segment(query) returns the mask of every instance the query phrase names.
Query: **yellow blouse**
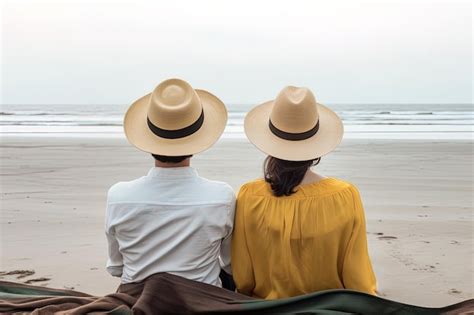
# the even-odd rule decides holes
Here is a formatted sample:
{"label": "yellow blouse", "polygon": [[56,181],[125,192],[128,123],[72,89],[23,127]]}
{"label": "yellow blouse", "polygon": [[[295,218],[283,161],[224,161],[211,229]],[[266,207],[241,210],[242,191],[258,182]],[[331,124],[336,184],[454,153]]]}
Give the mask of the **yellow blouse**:
{"label": "yellow blouse", "polygon": [[321,290],[345,288],[375,294],[376,282],[368,253],[364,212],[358,190],[352,184],[333,178],[326,178],[317,183],[297,186],[297,192],[290,196],[274,197],[269,186],[264,180],[253,181],[242,186],[238,195],[232,244],[232,265],[233,275],[238,291],[247,295],[267,299],[276,299],[300,295]]}

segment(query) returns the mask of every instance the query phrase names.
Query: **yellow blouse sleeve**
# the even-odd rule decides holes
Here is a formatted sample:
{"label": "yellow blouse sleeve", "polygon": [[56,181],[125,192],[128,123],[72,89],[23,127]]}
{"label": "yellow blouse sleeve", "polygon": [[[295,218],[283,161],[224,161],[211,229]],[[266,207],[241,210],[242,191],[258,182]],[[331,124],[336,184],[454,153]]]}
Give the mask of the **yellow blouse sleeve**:
{"label": "yellow blouse sleeve", "polygon": [[233,236],[232,237],[232,270],[233,276],[238,292],[247,295],[252,296],[255,285],[254,274],[246,238],[244,217],[245,199],[248,188],[244,185],[240,190],[237,198]]}
{"label": "yellow blouse sleeve", "polygon": [[354,206],[355,218],[351,237],[345,255],[343,267],[343,282],[346,289],[351,289],[364,292],[371,294],[376,295],[376,279],[372,267],[368,251],[366,232],[366,225],[364,211],[359,193],[355,187],[351,187],[351,191],[354,199]]}

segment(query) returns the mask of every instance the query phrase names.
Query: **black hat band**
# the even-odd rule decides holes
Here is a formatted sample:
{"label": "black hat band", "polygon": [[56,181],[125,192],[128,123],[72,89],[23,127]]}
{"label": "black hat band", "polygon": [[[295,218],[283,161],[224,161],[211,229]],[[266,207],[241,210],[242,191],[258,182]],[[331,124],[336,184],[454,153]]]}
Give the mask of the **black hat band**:
{"label": "black hat band", "polygon": [[199,130],[203,124],[204,120],[204,111],[202,111],[199,117],[195,122],[188,126],[184,128],[176,130],[169,130],[160,128],[152,123],[147,116],[147,123],[150,130],[157,136],[162,138],[171,139],[176,139],[185,137],[193,134]]}
{"label": "black hat band", "polygon": [[286,132],[274,126],[270,119],[269,122],[269,127],[271,132],[276,136],[285,140],[296,141],[304,140],[310,138],[316,134],[318,132],[319,128],[319,119],[318,121],[314,127],[309,130],[305,132],[299,133],[292,133]]}

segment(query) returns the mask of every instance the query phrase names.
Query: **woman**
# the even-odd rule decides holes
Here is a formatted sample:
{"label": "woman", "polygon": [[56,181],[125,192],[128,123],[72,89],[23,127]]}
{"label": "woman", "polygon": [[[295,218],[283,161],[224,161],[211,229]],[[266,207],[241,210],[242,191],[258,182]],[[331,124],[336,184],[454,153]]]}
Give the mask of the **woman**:
{"label": "woman", "polygon": [[310,167],[319,164],[320,157],[334,150],[342,139],[343,125],[337,114],[317,102],[311,91],[305,88],[285,87],[275,99],[258,106],[249,112],[245,120],[245,131],[250,141],[268,156],[264,164],[264,179],[251,182],[242,186],[238,195],[232,246],[232,262],[233,276],[239,292],[259,298],[274,299],[289,297],[321,290],[345,288],[375,294],[376,282],[368,253],[364,212],[358,191],[352,184],[333,178],[328,178],[313,172]]}

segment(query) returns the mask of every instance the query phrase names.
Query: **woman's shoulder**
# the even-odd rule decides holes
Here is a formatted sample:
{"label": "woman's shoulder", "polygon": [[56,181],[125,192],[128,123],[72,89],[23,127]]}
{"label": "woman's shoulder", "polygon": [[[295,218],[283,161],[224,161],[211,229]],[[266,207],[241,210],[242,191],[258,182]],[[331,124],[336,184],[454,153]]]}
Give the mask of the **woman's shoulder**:
{"label": "woman's shoulder", "polygon": [[337,189],[345,189],[356,188],[356,186],[352,183],[348,181],[333,177],[328,177],[322,180],[328,183],[328,186],[330,186]]}
{"label": "woman's shoulder", "polygon": [[[358,191],[355,185],[351,182],[333,177],[326,177],[317,182],[301,185],[296,188],[296,193],[290,196],[295,198],[316,196],[320,197],[344,192],[349,192],[353,195],[359,195]],[[239,191],[239,198],[250,196],[273,196],[270,186],[264,179],[255,179],[242,185]]]}
{"label": "woman's shoulder", "polygon": [[240,187],[239,194],[239,196],[247,195],[252,194],[257,194],[268,189],[267,186],[268,184],[264,179],[260,178],[248,182],[244,184]]}
{"label": "woman's shoulder", "polygon": [[345,192],[358,193],[356,186],[350,182],[340,179],[333,177],[327,177],[317,182],[313,183],[307,184],[300,186],[305,195],[311,195],[318,196],[331,195],[340,193]]}

